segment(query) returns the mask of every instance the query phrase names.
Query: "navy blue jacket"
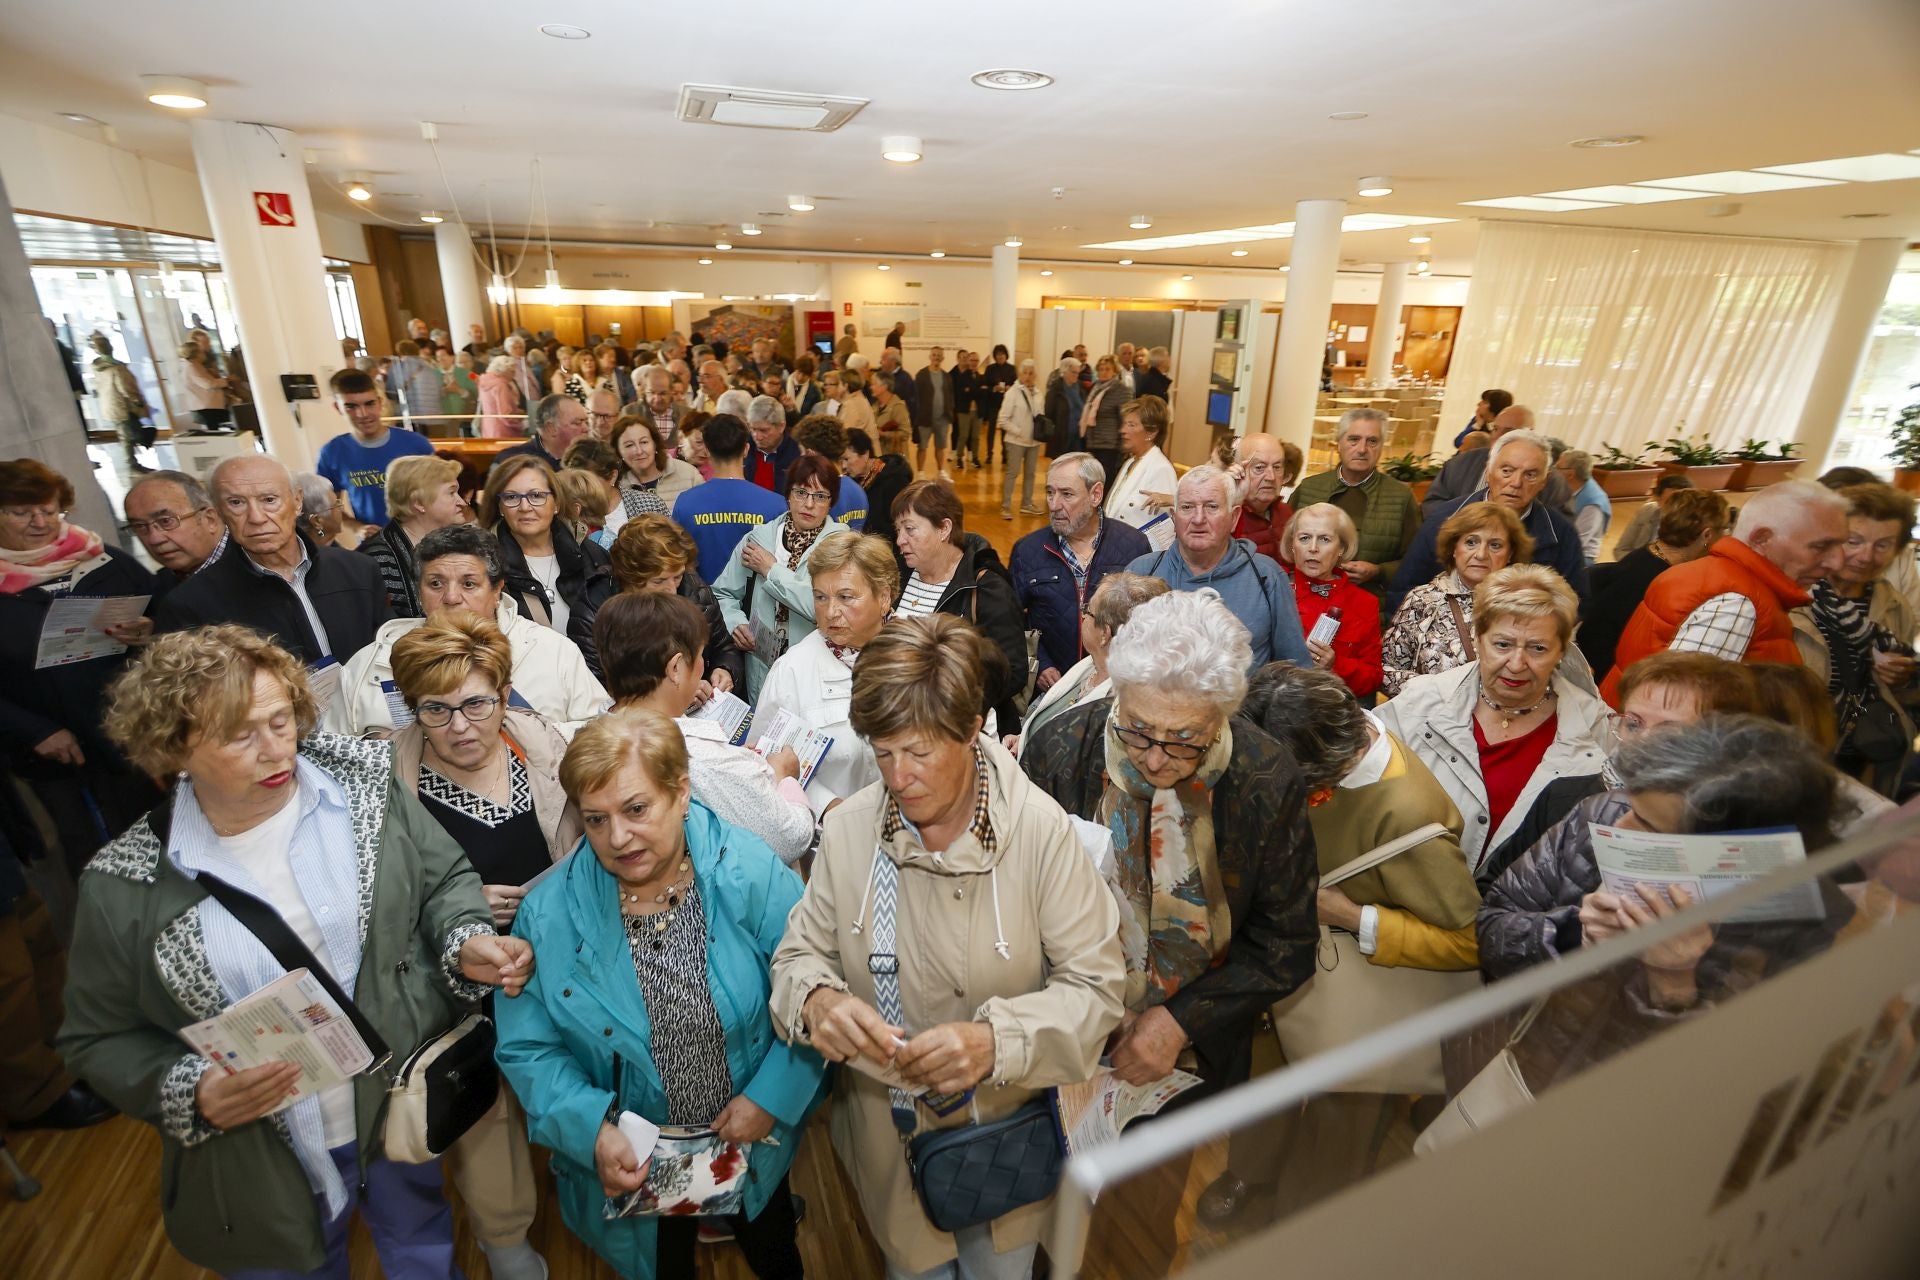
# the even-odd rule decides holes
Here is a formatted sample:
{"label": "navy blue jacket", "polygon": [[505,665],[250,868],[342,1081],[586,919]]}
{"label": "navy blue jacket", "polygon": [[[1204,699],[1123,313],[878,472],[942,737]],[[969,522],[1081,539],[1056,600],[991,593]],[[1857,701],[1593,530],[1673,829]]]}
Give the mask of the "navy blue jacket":
{"label": "navy blue jacket", "polygon": [[[1556,570],[1584,602],[1589,591],[1586,563],[1578,533],[1571,521],[1538,498],[1522,521],[1535,544],[1532,562]],[[1436,543],[1439,528],[1459,507],[1488,498],[1486,489],[1482,488],[1434,509],[1416,535],[1386,593],[1387,618],[1391,618],[1408,592],[1432,580],[1444,569],[1437,558]]]}
{"label": "navy blue jacket", "polygon": [[[1038,670],[1053,668],[1063,674],[1085,654],[1080,642],[1080,616],[1083,602],[1078,595],[1074,576],[1049,526],[1020,537],[1013,549],[1009,566],[1028,629],[1039,633]],[[1124,522],[1103,517],[1087,578],[1088,599],[1108,572],[1125,570],[1131,561],[1152,551],[1147,536]]]}

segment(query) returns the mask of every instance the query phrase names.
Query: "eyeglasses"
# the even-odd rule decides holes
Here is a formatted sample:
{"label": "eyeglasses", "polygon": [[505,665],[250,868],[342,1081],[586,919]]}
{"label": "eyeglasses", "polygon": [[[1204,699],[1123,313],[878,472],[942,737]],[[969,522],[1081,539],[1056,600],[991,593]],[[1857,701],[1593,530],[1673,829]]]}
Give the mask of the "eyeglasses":
{"label": "eyeglasses", "polygon": [[149,521],[129,520],[125,523],[128,531],[138,538],[144,538],[151,531],[170,533],[177,529],[184,519],[211,509],[206,507],[192,509],[186,516],[177,516],[169,513],[157,515]]}
{"label": "eyeglasses", "polygon": [[450,723],[453,716],[457,711],[470,725],[489,719],[502,700],[499,696],[475,696],[455,706],[437,702],[424,702],[417,707],[417,718],[423,726],[433,728],[442,727]]}
{"label": "eyeglasses", "polygon": [[1195,760],[1201,758],[1212,747],[1212,742],[1199,743],[1159,740],[1133,729],[1123,727],[1116,723],[1110,723],[1111,730],[1122,743],[1137,750],[1143,751],[1157,747],[1170,759],[1183,760]]}
{"label": "eyeglasses", "polygon": [[57,507],[0,507],[0,512],[10,519],[25,523],[30,522],[38,516],[49,521],[58,521],[67,514],[64,509]]}
{"label": "eyeglasses", "polygon": [[517,507],[524,503],[534,508],[544,507],[553,496],[551,491],[536,491],[522,492],[509,491],[498,494],[499,505],[508,508]]}
{"label": "eyeglasses", "polygon": [[790,498],[806,504],[826,503],[832,501],[833,494],[819,490],[810,490],[792,489],[789,494]]}
{"label": "eyeglasses", "polygon": [[1241,470],[1248,475],[1262,475],[1282,470],[1282,464],[1262,462],[1241,463]]}

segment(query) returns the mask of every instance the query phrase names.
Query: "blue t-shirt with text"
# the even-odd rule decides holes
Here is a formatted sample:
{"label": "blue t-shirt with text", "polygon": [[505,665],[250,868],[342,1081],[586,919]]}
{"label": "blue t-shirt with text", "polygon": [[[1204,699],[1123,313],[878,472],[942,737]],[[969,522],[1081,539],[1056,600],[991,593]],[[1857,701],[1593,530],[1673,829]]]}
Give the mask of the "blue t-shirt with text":
{"label": "blue t-shirt with text", "polygon": [[788,512],[785,499],[748,481],[730,478],[716,478],[688,489],[677,498],[671,518],[689,533],[698,549],[698,573],[707,583],[716,580],[728,563],[741,538],[755,526],[771,521]]}
{"label": "blue t-shirt with text", "polygon": [[346,495],[353,516],[364,524],[384,525],[389,519],[386,498],[386,469],[394,459],[410,456],[430,455],[434,452],[432,443],[418,433],[402,428],[390,428],[385,442],[376,447],[364,446],[351,431],[335,437],[321,447],[314,470]]}

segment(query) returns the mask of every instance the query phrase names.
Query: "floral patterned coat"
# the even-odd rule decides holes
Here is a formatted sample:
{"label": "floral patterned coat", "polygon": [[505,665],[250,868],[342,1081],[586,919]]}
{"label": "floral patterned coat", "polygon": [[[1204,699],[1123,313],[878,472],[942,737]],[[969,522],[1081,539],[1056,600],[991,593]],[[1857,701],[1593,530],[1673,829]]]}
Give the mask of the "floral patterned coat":
{"label": "floral patterned coat", "polygon": [[[1476,656],[1461,628],[1471,635],[1473,612],[1473,592],[1451,568],[1407,594],[1382,641],[1382,694],[1390,698],[1399,694],[1408,681],[1417,676],[1446,671],[1473,661]],[[1456,624],[1449,600],[1459,605],[1461,624]]]}

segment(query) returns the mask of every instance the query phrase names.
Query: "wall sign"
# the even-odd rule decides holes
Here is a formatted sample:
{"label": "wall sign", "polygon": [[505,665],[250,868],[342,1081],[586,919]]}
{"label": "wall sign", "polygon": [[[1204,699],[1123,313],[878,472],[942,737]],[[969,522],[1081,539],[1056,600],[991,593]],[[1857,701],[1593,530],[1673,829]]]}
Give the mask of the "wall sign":
{"label": "wall sign", "polygon": [[854,313],[854,304],[846,301],[843,305],[843,315],[851,317]]}
{"label": "wall sign", "polygon": [[292,208],[290,194],[282,192],[267,192],[257,191],[252,194],[260,225],[290,227],[296,225]]}

